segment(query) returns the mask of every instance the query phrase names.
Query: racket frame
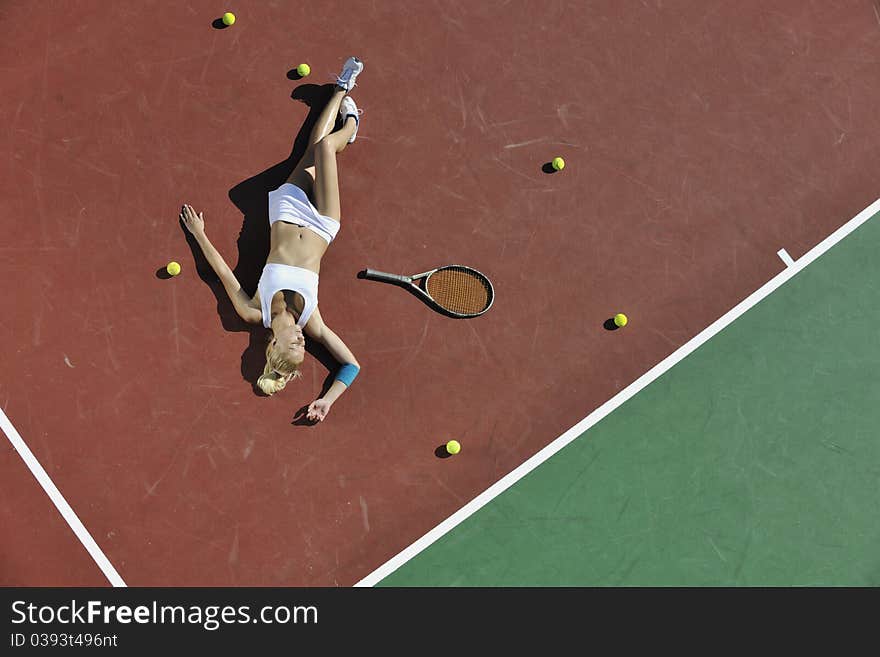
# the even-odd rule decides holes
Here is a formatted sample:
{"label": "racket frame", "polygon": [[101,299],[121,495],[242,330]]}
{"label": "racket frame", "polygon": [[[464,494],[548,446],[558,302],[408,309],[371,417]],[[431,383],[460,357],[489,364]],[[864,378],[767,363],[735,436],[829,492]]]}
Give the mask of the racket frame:
{"label": "racket frame", "polygon": [[[364,270],[364,277],[368,279],[386,282],[403,286],[416,292],[421,298],[429,303],[435,310],[454,318],[472,318],[484,314],[492,305],[494,301],[494,288],[490,279],[481,272],[470,266],[455,264],[448,264],[417,274],[409,276],[378,271],[369,268]],[[459,313],[448,309],[439,304],[417,281],[425,280],[425,286],[427,286],[427,281],[434,273],[449,269],[464,269],[475,273],[485,281],[488,287],[489,300],[485,307],[479,313]]]}

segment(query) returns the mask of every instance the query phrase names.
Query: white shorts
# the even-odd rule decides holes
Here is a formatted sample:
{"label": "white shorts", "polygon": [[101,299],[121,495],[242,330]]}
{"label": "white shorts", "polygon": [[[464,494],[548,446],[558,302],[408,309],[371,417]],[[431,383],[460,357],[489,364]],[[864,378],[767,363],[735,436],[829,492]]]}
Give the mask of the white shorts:
{"label": "white shorts", "polygon": [[340,222],[330,217],[321,215],[308,198],[307,194],[299,187],[291,183],[284,183],[278,189],[268,192],[269,204],[268,214],[270,226],[277,221],[281,221],[301,226],[310,229],[329,243],[334,239],[340,227]]}

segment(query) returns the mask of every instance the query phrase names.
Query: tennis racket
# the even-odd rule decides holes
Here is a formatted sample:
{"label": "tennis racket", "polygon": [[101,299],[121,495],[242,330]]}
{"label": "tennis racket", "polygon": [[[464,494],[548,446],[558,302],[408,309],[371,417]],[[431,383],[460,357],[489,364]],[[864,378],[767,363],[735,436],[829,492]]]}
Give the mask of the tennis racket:
{"label": "tennis racket", "polygon": [[448,265],[410,276],[386,273],[370,269],[364,270],[364,278],[397,284],[411,290],[435,308],[448,315],[457,318],[466,318],[479,316],[490,308],[494,300],[494,291],[491,281],[482,273],[470,267],[459,265]]}

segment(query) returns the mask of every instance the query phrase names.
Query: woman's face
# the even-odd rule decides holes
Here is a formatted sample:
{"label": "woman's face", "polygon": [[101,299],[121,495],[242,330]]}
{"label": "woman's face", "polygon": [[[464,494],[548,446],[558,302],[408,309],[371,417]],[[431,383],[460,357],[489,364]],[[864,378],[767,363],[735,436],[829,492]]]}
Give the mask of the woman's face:
{"label": "woman's face", "polygon": [[283,354],[292,360],[297,361],[303,361],[305,354],[305,340],[302,328],[294,323],[290,326],[286,326],[274,331],[274,336],[270,344],[272,348],[276,353]]}

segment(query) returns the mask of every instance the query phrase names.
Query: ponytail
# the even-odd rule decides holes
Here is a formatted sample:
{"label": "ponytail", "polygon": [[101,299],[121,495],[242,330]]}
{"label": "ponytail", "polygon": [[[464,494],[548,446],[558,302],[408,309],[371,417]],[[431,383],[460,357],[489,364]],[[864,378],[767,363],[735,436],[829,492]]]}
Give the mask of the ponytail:
{"label": "ponytail", "polygon": [[270,341],[266,348],[266,362],[263,373],[257,380],[257,384],[265,394],[271,395],[282,390],[291,379],[303,377],[300,368],[302,361],[296,362],[282,356],[278,356],[272,349]]}

